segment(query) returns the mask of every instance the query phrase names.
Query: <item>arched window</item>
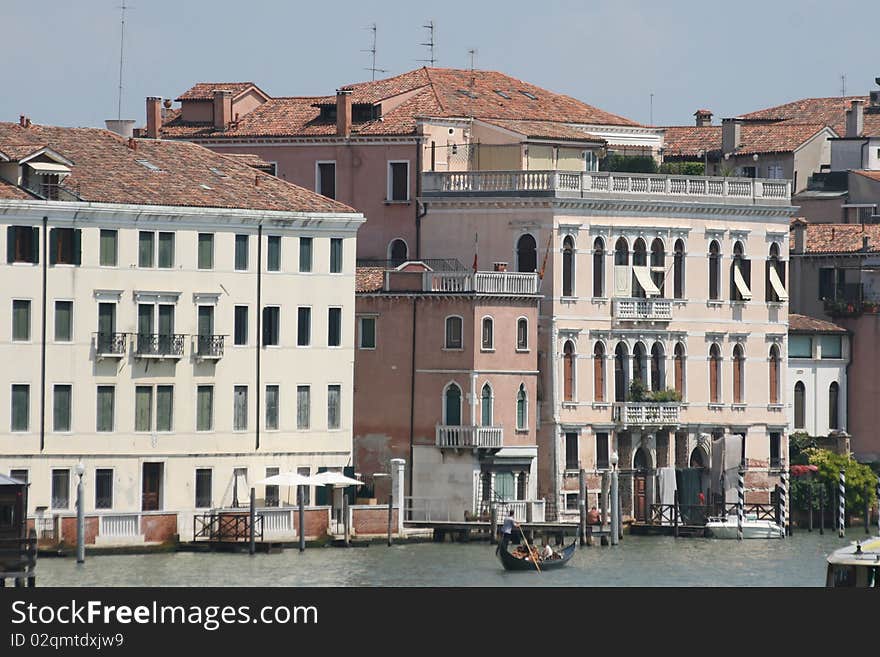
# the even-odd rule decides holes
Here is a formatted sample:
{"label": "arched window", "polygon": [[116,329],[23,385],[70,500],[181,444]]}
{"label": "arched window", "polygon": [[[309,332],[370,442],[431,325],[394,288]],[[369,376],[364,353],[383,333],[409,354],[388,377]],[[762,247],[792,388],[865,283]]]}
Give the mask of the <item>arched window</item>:
{"label": "arched window", "polygon": [[746,301],[751,299],[750,266],[750,261],[744,257],[744,247],[741,241],[736,241],[733,248],[733,253],[730,272],[730,299],[736,301]]}
{"label": "arched window", "polygon": [[803,383],[799,381],[795,384],[794,391],[794,425],[795,429],[805,429],[805,387]]}
{"label": "arched window", "polygon": [[535,238],[529,234],[525,234],[520,237],[517,243],[517,270],[520,272],[535,272],[537,269],[537,247]]}
{"label": "arched window", "polygon": [[616,345],[614,359],[615,381],[615,401],[620,402],[626,401],[626,394],[628,386],[627,376],[628,372],[627,363],[628,351],[625,343],[621,342]]}
{"label": "arched window", "polygon": [[652,241],[651,250],[651,277],[655,285],[659,290],[659,296],[664,298],[665,294],[665,251],[662,239],[656,238]]}
{"label": "arched window", "polygon": [[710,403],[721,403],[720,393],[721,387],[721,356],[720,349],[717,344],[713,344],[710,348],[709,363],[709,376],[710,398]]}
{"label": "arched window", "polygon": [[523,429],[527,428],[527,394],[523,383],[521,384],[518,391],[516,404],[517,422],[517,429]]}
{"label": "arched window", "polygon": [[517,339],[516,348],[519,350],[528,350],[528,319],[523,317],[517,320]]}
{"label": "arched window", "polygon": [[463,349],[462,328],[462,318],[455,316],[446,317],[445,326],[445,349]]}
{"label": "arched window", "polygon": [[493,319],[490,317],[485,317],[482,319],[481,348],[484,350],[492,350],[494,347],[494,332]]}
{"label": "arched window", "polygon": [[399,265],[408,260],[408,248],[405,241],[401,239],[394,239],[389,245],[388,254],[389,252],[389,259],[394,266]]}
{"label": "arched window", "polygon": [[829,429],[835,430],[840,429],[839,418],[839,384],[836,382],[832,382],[829,387]]}
{"label": "arched window", "polygon": [[647,251],[645,242],[642,238],[638,238],[634,243],[633,252],[633,266],[634,270],[631,275],[632,279],[632,296],[638,298],[645,298],[647,295],[645,290],[638,280],[635,274],[635,267],[647,267]]}
{"label": "arched window", "polygon": [[[786,300],[781,298],[775,287],[780,286],[784,292],[785,286],[785,265],[780,259],[780,253],[778,243],[773,243],[770,247],[768,259],[766,263],[765,290],[765,300],[772,302],[778,302]],[[770,279],[774,274],[777,280],[775,281]]]}
{"label": "arched window", "polygon": [[656,342],[652,345],[651,354],[651,391],[658,391],[665,390],[665,378],[664,353],[663,344]]}
{"label": "arched window", "polygon": [[779,404],[780,372],[781,374],[779,349],[776,345],[772,345],[770,350],[769,363],[769,402],[772,404]]}
{"label": "arched window", "polygon": [[681,399],[684,399],[685,373],[685,351],[683,345],[680,343],[676,343],[674,351],[674,381],[675,389]]}
{"label": "arched window", "polygon": [[567,236],[563,243],[563,263],[562,282],[563,288],[562,295],[566,297],[573,296],[574,264],[574,242],[571,236]]}
{"label": "arched window", "polygon": [[684,255],[684,245],[683,240],[679,239],[675,242],[674,251],[673,271],[674,285],[673,295],[675,299],[684,299],[684,268],[685,264]]}
{"label": "arched window", "polygon": [[720,246],[716,240],[712,240],[709,247],[709,253],[708,257],[709,265],[709,298],[712,300],[720,300],[720,283],[721,263]]}
{"label": "arched window", "polygon": [[744,367],[745,361],[743,349],[741,345],[737,344],[734,348],[733,353],[733,404],[742,404],[744,397]]}
{"label": "arched window", "polygon": [[461,390],[457,384],[453,383],[448,385],[444,394],[444,425],[457,426],[461,424]]}
{"label": "arched window", "polygon": [[616,265],[628,265],[629,261],[629,253],[628,244],[625,238],[621,237],[616,242],[615,246],[614,263]]}
{"label": "arched window", "polygon": [[603,343],[597,342],[594,348],[594,400],[597,402],[605,402],[605,349]]}
{"label": "arched window", "polygon": [[645,347],[641,342],[637,342],[633,349],[633,380],[639,380],[643,384],[647,385],[647,355]]}
{"label": "arched window", "polygon": [[564,348],[564,401],[572,401],[574,398],[575,374],[576,358],[572,341],[566,341]]}
{"label": "arched window", "polygon": [[492,426],[493,412],[492,401],[493,399],[491,386],[487,383],[482,387],[481,398],[481,426]]}
{"label": "arched window", "polygon": [[603,297],[605,292],[604,285],[604,244],[602,238],[596,238],[593,247],[593,297]]}

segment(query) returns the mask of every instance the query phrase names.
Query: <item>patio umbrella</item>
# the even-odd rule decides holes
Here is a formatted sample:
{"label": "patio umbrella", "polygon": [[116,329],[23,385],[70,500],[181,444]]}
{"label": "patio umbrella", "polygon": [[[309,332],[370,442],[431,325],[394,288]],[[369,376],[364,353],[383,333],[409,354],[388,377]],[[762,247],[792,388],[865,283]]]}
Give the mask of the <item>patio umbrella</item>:
{"label": "patio umbrella", "polygon": [[291,487],[302,485],[308,486],[313,484],[310,478],[295,472],[286,472],[271,476],[256,482],[254,484],[263,485],[290,486]]}
{"label": "patio umbrella", "polygon": [[322,485],[345,486],[355,485],[359,486],[364,485],[364,482],[344,475],[338,472],[326,471],[310,476],[307,483],[314,485]]}

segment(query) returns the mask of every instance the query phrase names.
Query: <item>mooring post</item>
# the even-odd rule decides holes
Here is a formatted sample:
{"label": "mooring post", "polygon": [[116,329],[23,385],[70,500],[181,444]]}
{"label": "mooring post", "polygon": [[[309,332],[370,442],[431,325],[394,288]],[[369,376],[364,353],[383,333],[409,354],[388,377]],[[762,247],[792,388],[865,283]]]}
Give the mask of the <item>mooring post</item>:
{"label": "mooring post", "polygon": [[819,531],[820,535],[824,535],[824,528],[825,496],[825,486],[823,483],[819,491]]}
{"label": "mooring post", "polygon": [[790,513],[788,494],[789,490],[788,485],[788,475],[786,470],[784,470],[780,473],[781,495],[781,511],[782,519],[783,537],[791,535],[791,528]]}
{"label": "mooring post", "polygon": [[579,535],[580,533],[579,544],[582,546],[586,544],[586,486],[585,471],[582,467],[579,471],[579,485],[578,500],[580,518],[579,527]]}
{"label": "mooring post", "polygon": [[343,490],[342,502],[343,524],[344,533],[343,531],[344,545],[349,548],[350,525],[350,521],[349,517],[350,509],[348,502],[348,497],[345,490]]}
{"label": "mooring post", "polygon": [[388,509],[387,532],[387,545],[392,547],[392,536],[393,514],[393,491],[388,497]]}
{"label": "mooring post", "polygon": [[871,512],[870,495],[870,487],[865,488],[865,504],[864,525],[865,533],[870,535],[870,516]]}
{"label": "mooring post", "polygon": [[839,483],[838,492],[839,496],[838,511],[838,534],[841,539],[845,536],[845,512],[846,490],[846,479],[844,470],[839,470]]}
{"label": "mooring post", "polygon": [[619,504],[618,477],[617,467],[618,461],[618,455],[616,451],[611,454],[611,464],[612,468],[610,485],[611,491],[611,545],[617,545],[619,542],[619,525],[620,521]]}
{"label": "mooring post", "polygon": [[78,476],[77,493],[77,553],[77,564],[84,563],[85,545],[84,492],[83,475],[85,471],[84,465],[81,461],[77,463],[75,471]]}
{"label": "mooring post", "polygon": [[28,565],[27,570],[28,574],[27,579],[27,587],[31,588],[35,587],[35,570],[37,555],[37,536],[35,528],[31,528],[28,534],[29,541],[28,544]]}
{"label": "mooring post", "polygon": [[808,481],[809,485],[807,489],[807,495],[808,517],[808,532],[812,532],[813,528],[813,509],[812,486],[812,481]]}
{"label": "mooring post", "polygon": [[737,491],[737,540],[743,540],[743,530],[744,500],[744,474],[742,469],[738,470]]}
{"label": "mooring post", "polygon": [[297,492],[299,508],[299,551],[303,552],[306,547],[305,535],[306,536],[304,512],[304,497],[303,486],[299,485],[297,488]]}
{"label": "mooring post", "polygon": [[497,541],[496,532],[496,507],[494,502],[490,502],[490,525],[489,529],[490,537],[490,544],[495,545]]}
{"label": "mooring post", "polygon": [[[677,488],[674,491],[673,515],[674,517],[674,537],[678,538],[679,534],[679,492]],[[661,517],[662,519],[662,512]]]}
{"label": "mooring post", "polygon": [[256,519],[255,500],[255,488],[251,486],[250,491],[249,526],[249,555],[255,555],[255,523]]}

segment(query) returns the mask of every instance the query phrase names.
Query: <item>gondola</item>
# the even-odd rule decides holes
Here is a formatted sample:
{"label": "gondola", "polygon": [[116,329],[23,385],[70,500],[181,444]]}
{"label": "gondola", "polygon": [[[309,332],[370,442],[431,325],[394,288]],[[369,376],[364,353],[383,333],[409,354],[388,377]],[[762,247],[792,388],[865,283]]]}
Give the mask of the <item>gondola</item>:
{"label": "gondola", "polygon": [[[499,558],[505,569],[513,571],[521,571],[525,570],[538,571],[534,562],[521,558],[515,556],[505,549],[498,549]],[[537,562],[541,571],[559,568],[565,565],[575,553],[577,542],[576,540],[568,546],[563,548],[560,554],[560,558]]]}

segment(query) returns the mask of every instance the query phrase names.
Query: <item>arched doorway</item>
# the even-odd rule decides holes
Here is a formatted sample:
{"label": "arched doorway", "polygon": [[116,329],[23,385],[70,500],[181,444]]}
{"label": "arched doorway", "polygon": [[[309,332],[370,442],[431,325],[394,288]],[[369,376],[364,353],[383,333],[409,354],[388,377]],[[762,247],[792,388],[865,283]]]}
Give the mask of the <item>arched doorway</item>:
{"label": "arched doorway", "polygon": [[650,457],[647,451],[644,447],[640,447],[635,454],[633,462],[633,483],[634,487],[633,494],[634,515],[636,522],[646,522],[648,517],[648,502],[647,487],[648,471],[650,468]]}
{"label": "arched doorway", "polygon": [[517,243],[517,270],[520,272],[533,272],[537,271],[537,246],[535,238],[529,234],[525,234],[520,237]]}
{"label": "arched doorway", "polygon": [[388,249],[389,259],[391,262],[392,266],[398,266],[407,260],[408,256],[408,248],[406,242],[399,238],[393,240],[390,244]]}
{"label": "arched doorway", "polygon": [[445,419],[444,423],[448,426],[457,426],[461,424],[461,390],[457,384],[453,383],[447,387],[444,397],[444,413]]}

